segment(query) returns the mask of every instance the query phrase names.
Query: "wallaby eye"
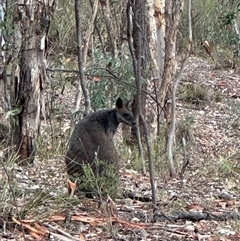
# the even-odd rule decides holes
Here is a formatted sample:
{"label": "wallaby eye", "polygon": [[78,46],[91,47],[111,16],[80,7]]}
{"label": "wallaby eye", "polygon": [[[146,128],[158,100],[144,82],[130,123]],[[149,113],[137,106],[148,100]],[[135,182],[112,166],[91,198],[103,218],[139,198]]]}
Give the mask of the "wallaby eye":
{"label": "wallaby eye", "polygon": [[123,113],[123,117],[128,117],[130,115],[127,113]]}

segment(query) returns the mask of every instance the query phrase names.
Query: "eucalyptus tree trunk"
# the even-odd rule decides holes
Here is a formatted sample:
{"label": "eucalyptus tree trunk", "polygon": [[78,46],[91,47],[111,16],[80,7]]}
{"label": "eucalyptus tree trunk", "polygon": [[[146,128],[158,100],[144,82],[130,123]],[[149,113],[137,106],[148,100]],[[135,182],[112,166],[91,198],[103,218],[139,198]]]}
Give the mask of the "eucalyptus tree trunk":
{"label": "eucalyptus tree trunk", "polygon": [[55,0],[33,0],[27,1],[17,0],[15,4],[14,16],[17,16],[13,19],[14,31],[14,48],[11,78],[11,104],[12,111],[16,109],[15,114],[12,119],[12,143],[16,148],[19,158],[22,162],[32,162],[34,158],[36,150],[36,143],[41,122],[41,117],[45,117],[44,91],[46,76],[46,40],[50,24],[50,20],[53,14],[55,5]]}
{"label": "eucalyptus tree trunk", "polygon": [[[165,115],[166,121],[168,125],[167,147],[167,155],[168,159],[169,171],[171,177],[176,177],[176,173],[173,160],[172,147],[173,141],[175,133],[176,113],[176,90],[181,77],[184,70],[185,66],[190,50],[191,43],[190,42],[192,37],[189,37],[189,44],[187,53],[185,58],[182,63],[181,69],[176,77],[175,75],[176,71],[176,43],[177,31],[180,18],[183,8],[184,0],[178,0],[174,1],[166,0],[165,5],[165,19],[166,23],[165,42],[165,48],[164,71],[162,81],[160,86],[159,95],[159,101],[163,108],[165,108],[165,112],[169,115]],[[167,95],[168,89],[171,94],[171,104],[165,106]],[[165,107],[167,106],[171,107],[169,112]]]}
{"label": "eucalyptus tree trunk", "polygon": [[84,73],[85,64],[86,58],[84,61],[84,57],[82,51],[82,37],[81,24],[80,7],[81,1],[79,0],[75,0],[75,19],[76,23],[77,41],[77,45],[78,61],[78,65],[79,77],[78,86],[75,103],[75,111],[77,111],[80,109],[81,97],[81,95],[82,91],[85,99],[85,108],[84,115],[85,115],[89,114],[90,110],[91,103],[89,93],[86,85],[86,81]]}
{"label": "eucalyptus tree trunk", "polygon": [[[172,87],[171,98],[171,122],[170,127],[167,144],[167,153],[169,168],[170,176],[172,177],[176,177],[176,173],[173,160],[173,150],[172,152],[173,146],[173,141],[175,133],[176,117],[176,92],[177,88],[182,76],[183,72],[184,71],[186,66],[187,60],[190,54],[192,41],[192,22],[191,13],[192,15],[191,9],[192,5],[191,0],[188,0],[188,35],[187,48],[186,52],[185,57],[182,61],[180,70],[177,75],[173,81]],[[182,169],[181,174],[180,173],[182,179],[183,177],[184,169]],[[185,145],[185,141],[183,139],[183,145]]]}
{"label": "eucalyptus tree trunk", "polygon": [[164,12],[165,20],[164,18],[165,32],[165,50],[164,65],[164,69],[159,91],[158,95],[158,99],[161,106],[164,107],[164,106],[166,99],[167,92],[170,87],[170,83],[173,79],[174,76],[176,72],[176,41],[178,26],[184,3],[184,0],[174,0],[176,1],[168,0],[163,0],[165,1]]}
{"label": "eucalyptus tree trunk", "polygon": [[131,54],[133,65],[135,80],[136,84],[137,94],[134,100],[135,100],[136,109],[134,114],[137,121],[136,135],[138,143],[139,154],[142,161],[142,171],[144,175],[146,172],[143,153],[142,145],[141,141],[140,122],[143,128],[142,137],[144,134],[148,153],[148,158],[150,178],[152,194],[153,213],[155,217],[156,211],[156,196],[154,172],[153,163],[151,152],[151,146],[147,127],[146,122],[143,116],[142,93],[143,83],[142,79],[148,77],[143,74],[149,67],[147,63],[150,58],[149,53],[149,46],[147,42],[147,31],[146,10],[147,6],[144,0],[134,1],[128,0],[127,9],[127,32],[129,48]]}
{"label": "eucalyptus tree trunk", "polygon": [[161,78],[163,73],[164,68],[165,46],[165,39],[164,41],[165,33],[165,25],[164,12],[165,0],[147,0],[146,3],[148,7],[148,11],[146,13],[148,18],[149,26],[148,24],[149,30],[148,40],[149,44],[149,48],[151,55],[151,60],[153,64],[154,69],[153,70],[154,72],[152,77],[160,81]]}
{"label": "eucalyptus tree trunk", "polygon": [[[0,141],[2,141],[5,137],[7,133],[8,126],[8,122],[6,120],[6,113],[9,109],[9,100],[7,90],[7,86],[6,61],[6,51],[4,51],[5,39],[4,33],[3,32],[1,27],[0,29],[0,56],[0,105]],[[0,1],[0,24],[3,25],[5,18],[6,2],[4,1]]]}
{"label": "eucalyptus tree trunk", "polygon": [[108,43],[108,48],[112,55],[112,57],[116,58],[118,53],[117,48],[118,31],[117,30],[116,23],[114,26],[113,16],[112,12],[110,8],[110,1],[108,0],[100,0],[100,2],[102,9],[103,15],[105,20],[107,33]]}
{"label": "eucalyptus tree trunk", "polygon": [[85,38],[84,36],[86,42],[85,43],[82,51],[83,53],[83,63],[85,67],[86,65],[87,59],[87,55],[89,48],[89,46],[92,34],[93,34],[94,28],[94,23],[96,19],[97,12],[98,10],[99,0],[95,0],[93,5],[92,8],[92,18],[90,22],[89,21],[89,25],[88,29],[85,34]]}
{"label": "eucalyptus tree trunk", "polygon": [[[183,8],[184,0],[178,0],[174,1],[170,0],[147,0],[149,12],[148,10],[150,31],[149,32],[152,38],[149,42],[152,59],[156,58],[154,64],[155,65],[158,73],[154,76],[159,82],[156,92],[158,103],[157,108],[158,132],[159,130],[159,123],[161,112],[163,109],[167,127],[166,135],[167,141],[166,146],[169,163],[170,176],[175,176],[176,174],[173,163],[172,152],[172,143],[175,133],[175,95],[177,86],[181,77],[181,73],[175,80],[173,85],[172,82],[174,80],[176,72],[176,40],[179,21]],[[172,93],[172,103],[167,103],[169,98],[168,93]],[[170,112],[174,111],[174,113]]]}
{"label": "eucalyptus tree trunk", "polygon": [[165,0],[155,0],[155,13],[154,15],[156,20],[157,32],[156,30],[157,39],[156,37],[157,42],[157,46],[159,46],[157,49],[157,55],[156,57],[159,69],[159,75],[161,80],[161,76],[162,77],[164,69],[165,50],[165,9]]}
{"label": "eucalyptus tree trunk", "polygon": [[[2,118],[4,118],[4,114],[3,114],[5,109],[3,105],[6,103],[5,82],[5,74],[6,70],[5,65],[5,50],[4,52],[3,47],[5,44],[5,37],[1,28],[0,29],[0,47],[1,45],[0,52],[0,94],[1,92],[0,101],[0,123],[2,122]],[[5,11],[6,6],[5,1],[1,1],[0,4],[0,22],[1,26],[3,23],[4,25]]]}

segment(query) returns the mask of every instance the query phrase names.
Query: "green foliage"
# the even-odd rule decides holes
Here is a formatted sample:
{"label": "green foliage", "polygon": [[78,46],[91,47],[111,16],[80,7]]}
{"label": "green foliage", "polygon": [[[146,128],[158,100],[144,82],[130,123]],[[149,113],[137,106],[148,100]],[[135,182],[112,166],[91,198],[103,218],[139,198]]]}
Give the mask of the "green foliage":
{"label": "green foliage", "polygon": [[[89,81],[88,86],[91,98],[91,104],[93,109],[104,108],[110,105],[114,105],[116,99],[120,96],[127,100],[131,99],[136,92],[135,81],[131,59],[124,55],[123,55],[116,59],[112,57],[110,53],[107,52],[105,57],[102,52],[97,50],[94,54],[94,63],[92,67],[87,71],[87,75],[93,76],[97,77],[97,81]],[[116,76],[117,78],[113,77]]]}
{"label": "green foliage", "polygon": [[178,94],[177,94],[180,99],[187,103],[196,105],[196,106],[200,107],[210,103],[211,102],[221,102],[222,100],[222,95],[220,92],[211,90],[207,86],[203,85],[193,84],[194,83],[190,83],[188,84],[180,85],[178,90]]}
{"label": "green foliage", "polygon": [[182,143],[183,139],[183,137],[186,142],[191,142],[193,138],[193,126],[195,122],[193,116],[192,115],[186,116],[185,119],[183,119],[177,123],[176,136],[177,143]]}
{"label": "green foliage", "polygon": [[142,166],[141,159],[140,159],[138,150],[136,144],[135,146],[136,142],[135,144],[131,144],[131,146],[127,145],[128,144],[123,145],[122,144],[120,148],[118,148],[118,151],[120,155],[122,160],[124,160],[124,166],[128,169],[132,169],[141,172],[142,168]]}
{"label": "green foliage", "polygon": [[[42,167],[43,160],[39,161],[40,169],[35,159],[34,169],[32,166],[26,167],[18,167],[18,157],[16,153],[8,154],[4,161],[0,156],[0,168],[1,172],[0,181],[0,187],[1,191],[0,200],[1,204],[0,207],[1,215],[3,222],[7,222],[12,215],[18,219],[27,217],[29,218],[40,219],[44,217],[49,217],[54,212],[54,208],[59,211],[66,204],[67,194],[67,188],[64,192],[62,186],[59,190],[60,184],[58,183],[54,185],[54,177],[59,176],[58,167],[54,167],[54,172],[48,175],[48,171],[53,167],[50,165],[56,165],[51,161],[49,165],[45,163],[45,167]],[[10,151],[8,150],[0,150],[2,157],[2,152]],[[58,189],[59,193],[55,194]],[[57,160],[57,164],[59,164],[59,160]]]}
{"label": "green foliage", "polygon": [[[2,157],[1,156],[0,163],[0,169],[2,170],[2,174],[0,180],[0,187],[1,191],[0,200],[3,205],[1,205],[1,207],[0,211],[3,215],[3,216],[12,212],[16,203],[14,203],[16,199],[16,197],[20,197],[22,195],[22,191],[18,186],[18,184],[14,178],[13,171],[12,173],[13,168],[17,161],[18,157],[16,154],[11,154],[4,162]],[[5,152],[9,150],[1,150],[1,151]]]}
{"label": "green foliage", "polygon": [[[71,1],[59,0],[57,6],[57,8],[54,14],[50,29],[49,37],[50,43],[50,53],[57,55],[60,53],[63,54],[76,52],[76,29],[74,5],[75,1]],[[90,17],[91,11],[89,6],[89,2],[82,0],[81,3],[81,14],[83,15],[83,19]],[[81,24],[83,33],[87,28],[87,22],[83,21]]]}
{"label": "green foliage", "polygon": [[240,128],[240,118],[239,120],[240,112],[240,104],[238,100],[233,100],[229,99],[228,102],[229,109],[231,112],[228,119],[227,120],[227,126],[226,128],[233,133],[232,135],[237,137],[238,139],[239,137],[239,131],[238,131]]}
{"label": "green foliage", "polygon": [[223,17],[221,17],[222,23],[222,25],[223,27],[227,25],[232,25],[233,23],[233,19],[234,21],[237,17],[237,12],[235,11],[231,11],[230,9],[230,11],[225,13]]}
{"label": "green foliage", "polygon": [[[135,82],[132,63],[128,49],[124,44],[121,44],[118,55],[115,59],[106,47],[103,51],[103,44],[107,46],[108,42],[106,31],[105,21],[100,9],[99,9],[95,26],[93,42],[89,47],[86,70],[86,74],[88,77],[87,87],[90,93],[91,105],[94,110],[115,105],[115,99],[120,96],[127,100],[132,98],[136,91],[135,88]],[[69,65],[66,65],[66,59],[68,59],[70,54],[72,60],[72,54],[75,54],[77,49],[75,19],[74,17],[69,18],[69,16],[74,16],[74,2],[68,2],[61,0],[58,3],[51,26],[49,35],[50,47],[49,55],[53,62],[62,68],[73,69],[77,69],[76,60]],[[92,16],[92,8],[89,1],[81,1],[81,27],[83,39],[83,43],[86,30],[89,28],[89,20]],[[72,76],[68,79],[69,74],[64,74],[64,79],[76,86],[77,79]],[[120,14],[122,8],[120,4],[112,3],[116,14]],[[54,74],[58,76],[62,74]]]}
{"label": "green foliage", "polygon": [[234,155],[226,157],[220,156],[218,162],[218,170],[219,174],[225,177],[227,177],[238,176],[238,178],[240,174],[239,157],[239,152],[238,155]]}
{"label": "green foliage", "polygon": [[[202,38],[206,38],[208,40],[207,36],[214,20],[213,19],[217,15],[213,15],[215,14],[216,7],[218,4],[218,0],[211,0],[203,1],[193,0],[192,3],[192,18],[193,40],[193,45],[196,46],[200,47],[200,42]],[[183,39],[187,39],[188,35],[188,4],[185,4],[185,6],[180,23],[179,28],[181,35]]]}
{"label": "green foliage", "polygon": [[217,102],[222,102],[222,94],[219,92],[215,92],[214,95],[214,101]]}
{"label": "green foliage", "polygon": [[10,116],[14,116],[12,117],[16,116],[22,112],[22,106],[21,106],[17,108],[15,108],[11,110],[6,113],[6,117],[4,118],[8,119]]}
{"label": "green foliage", "polygon": [[3,160],[1,157],[0,162],[0,169],[2,169],[2,174],[0,180],[1,185],[0,186],[1,190],[0,201],[1,203],[5,203],[4,207],[4,211],[2,210],[0,210],[1,213],[4,213],[5,211],[9,212],[12,208],[13,202],[13,196],[11,196],[15,193],[14,190],[14,185],[10,187],[10,181],[13,185],[14,183],[15,182],[11,182],[12,180],[12,178],[11,171],[8,171],[12,169],[18,158],[16,155],[11,155],[7,161],[8,162],[3,162]]}
{"label": "green foliage", "polygon": [[[238,58],[240,50],[240,39],[238,34],[236,30],[235,21],[239,22],[239,6],[237,2],[222,1],[221,3],[217,0],[208,0],[204,1],[192,0],[192,17],[193,39],[193,45],[195,49],[195,52],[203,52],[206,57],[206,54],[200,44],[201,40],[207,40],[213,48],[214,54],[212,54],[220,60],[230,57],[225,53],[230,52],[231,58]],[[188,26],[187,3],[181,20],[180,29],[179,29],[182,34],[179,48],[182,49],[183,47],[183,39],[187,39],[187,35],[188,31],[186,31]],[[223,49],[222,53],[218,52]]]}
{"label": "green foliage", "polygon": [[4,124],[0,123],[0,146],[2,147],[7,145],[7,147],[10,139],[10,131],[9,126]]}
{"label": "green foliage", "polygon": [[43,124],[41,127],[41,131],[39,137],[38,135],[37,144],[37,156],[42,160],[46,160],[54,158],[57,156],[61,156],[66,154],[67,148],[67,141],[69,137],[70,133],[70,127],[67,129],[65,131],[63,127],[64,123],[60,121],[52,120],[50,124],[45,126]]}
{"label": "green foliage", "polygon": [[[95,171],[94,172],[90,164],[83,164],[82,166],[84,174],[85,175],[74,174],[73,177],[75,177],[79,180],[79,184],[77,190],[77,191],[84,192],[89,194],[96,195],[101,199],[107,196],[108,194],[111,198],[115,198],[118,194],[118,184],[119,182],[118,175],[113,165],[108,165],[110,164],[100,160],[96,157],[94,161],[94,166],[95,164],[94,170],[97,170]],[[99,171],[102,170],[101,172]]]}
{"label": "green foliage", "polygon": [[155,140],[152,144],[151,151],[152,149],[152,155],[154,162],[154,170],[156,174],[157,175],[165,173],[167,173],[169,169],[168,170],[168,165],[166,153],[166,142],[167,144],[166,136],[167,138],[166,131],[166,125],[162,124],[161,127],[159,136]]}
{"label": "green foliage", "polygon": [[226,174],[227,176],[231,174],[232,164],[230,160],[226,158],[220,157],[218,161],[218,172],[225,176]]}
{"label": "green foliage", "polygon": [[188,85],[181,86],[181,88],[179,91],[181,94],[182,92],[181,96],[183,100],[184,101],[188,103],[199,105],[203,105],[209,102],[211,98],[210,99],[210,94],[206,86],[200,85],[202,86],[191,84],[186,84]]}

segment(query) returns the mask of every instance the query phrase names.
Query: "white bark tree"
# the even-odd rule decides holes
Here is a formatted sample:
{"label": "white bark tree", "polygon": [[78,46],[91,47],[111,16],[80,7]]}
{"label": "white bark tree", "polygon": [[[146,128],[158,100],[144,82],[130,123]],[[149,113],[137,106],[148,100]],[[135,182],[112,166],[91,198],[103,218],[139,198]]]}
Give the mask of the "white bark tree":
{"label": "white bark tree", "polygon": [[148,9],[149,9],[147,13],[148,14],[149,26],[149,48],[151,55],[151,60],[153,64],[154,68],[154,74],[153,78],[160,80],[162,76],[164,68],[165,48],[165,25],[164,14],[165,0],[147,0],[146,3]]}
{"label": "white bark tree", "polygon": [[[81,25],[80,4],[81,0],[75,0],[75,17],[76,23],[77,43],[78,61],[78,65],[79,77],[78,86],[75,103],[75,111],[77,111],[80,109],[81,97],[81,95],[82,91],[84,96],[85,102],[85,110],[84,115],[85,115],[89,114],[90,110],[91,103],[89,94],[88,90],[86,86],[86,79],[84,73],[85,68],[86,64],[86,55],[88,47],[90,35],[88,39],[87,37],[86,44],[88,45],[83,48],[86,49],[82,51],[82,36]],[[90,26],[89,32],[93,30],[93,26],[94,25]],[[93,23],[96,15],[96,11],[95,13],[92,21],[92,25]],[[95,2],[98,3],[98,1]],[[97,8],[97,6],[94,7]]]}
{"label": "white bark tree", "polygon": [[[167,129],[168,137],[167,150],[168,154],[169,164],[170,176],[175,176],[176,174],[173,163],[172,154],[172,140],[174,135],[175,127],[175,118],[173,121],[171,114],[171,110],[175,110],[175,103],[166,104],[168,98],[167,93],[170,92],[175,95],[176,90],[179,79],[178,77],[176,83],[172,84],[173,79],[175,78],[176,66],[176,42],[178,26],[182,10],[183,10],[184,0],[178,0],[174,1],[168,0],[148,0],[147,3],[149,7],[148,15],[150,20],[149,22],[150,34],[152,37],[149,43],[152,61],[158,74],[155,74],[155,78],[159,80],[158,97],[158,103],[163,111],[169,128],[172,123],[171,130]],[[175,100],[173,97],[173,102]]]}
{"label": "white bark tree", "polygon": [[[5,46],[5,37],[1,27],[0,30],[0,57],[0,105],[0,142],[6,136],[6,132],[8,127],[8,124],[5,118],[6,114],[6,113],[9,109],[9,100],[7,92],[7,85],[6,56],[6,51],[4,50]],[[5,14],[6,5],[6,1],[0,1],[0,22],[2,26],[4,24]]]}

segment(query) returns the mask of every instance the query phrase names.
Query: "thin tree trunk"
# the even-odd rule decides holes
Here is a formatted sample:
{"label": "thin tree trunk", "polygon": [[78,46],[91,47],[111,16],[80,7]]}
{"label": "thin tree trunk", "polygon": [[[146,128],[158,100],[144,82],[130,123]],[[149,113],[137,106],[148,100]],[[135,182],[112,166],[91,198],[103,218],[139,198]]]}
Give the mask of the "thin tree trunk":
{"label": "thin tree trunk", "polygon": [[[142,113],[141,97],[142,91],[141,69],[142,67],[142,56],[146,55],[143,50],[144,42],[147,38],[143,35],[144,31],[143,29],[145,26],[145,19],[143,15],[145,8],[144,0],[140,0],[133,5],[133,1],[129,0],[127,8],[127,18],[128,24],[127,31],[129,47],[133,61],[134,73],[136,81],[137,95],[136,97],[137,105],[136,117],[137,121],[137,136],[139,152],[140,157],[142,161],[142,170],[144,175],[146,172],[140,135],[139,128],[139,123],[141,122],[143,126],[144,132],[148,153],[149,168],[151,185],[152,194],[153,212],[155,219],[156,209],[156,196],[154,180],[154,171],[151,153],[150,143],[147,126]],[[130,13],[135,14],[133,19]],[[133,34],[130,33],[132,28]],[[133,47],[133,42],[136,44]],[[145,68],[147,66],[143,65]]]}
{"label": "thin tree trunk", "polygon": [[85,41],[86,41],[83,48],[83,63],[85,67],[86,65],[87,55],[92,34],[93,34],[94,24],[96,17],[98,9],[98,5],[99,1],[97,0],[95,0],[93,7],[93,12],[91,22],[90,22],[88,30],[86,32],[85,37]]}
{"label": "thin tree trunk", "polygon": [[[136,122],[137,120],[136,130],[136,134],[139,151],[139,155],[142,163],[142,171],[145,176],[145,172],[146,173],[144,158],[143,157],[143,151],[141,141],[139,126],[139,111],[142,111],[138,109],[140,108],[141,110],[141,79],[140,72],[139,61],[137,61],[137,59],[135,55],[136,54],[135,51],[136,51],[133,46],[133,40],[131,31],[132,27],[132,21],[133,21],[131,13],[132,11],[132,5],[131,0],[128,1],[127,14],[127,32],[129,47],[130,51],[133,61],[133,66],[136,83],[137,91],[137,110],[135,114]],[[140,86],[140,90],[139,92],[139,88]],[[139,99],[140,97],[140,101]]]}
{"label": "thin tree trunk", "polygon": [[[97,32],[99,39],[100,44],[102,51],[103,54],[105,59],[107,59],[106,51],[104,42],[102,37],[101,32],[98,26],[98,18],[95,18],[94,25],[95,29]],[[93,5],[92,0],[89,0],[90,2],[91,7],[93,8]],[[93,52],[93,57],[94,55],[94,50]],[[95,61],[93,58],[93,62],[95,62]],[[92,44],[94,44],[93,41]]]}
{"label": "thin tree trunk", "polygon": [[142,114],[140,114],[140,120],[143,125],[144,130],[145,134],[145,139],[147,147],[148,157],[149,171],[150,175],[150,179],[152,195],[153,213],[153,221],[156,222],[156,216],[157,212],[156,203],[156,196],[155,179],[154,168],[153,163],[151,151],[151,145],[149,137],[148,129],[146,123]]}
{"label": "thin tree trunk", "polygon": [[80,0],[75,0],[75,14],[77,38],[77,44],[78,60],[79,80],[77,92],[76,96],[75,107],[75,111],[77,111],[80,109],[81,99],[81,95],[82,91],[85,99],[85,110],[84,115],[87,115],[90,111],[90,99],[87,87],[86,86],[86,82],[84,72],[84,68],[85,68],[83,60],[82,47],[82,35],[80,23],[81,18],[80,17]]}
{"label": "thin tree trunk", "polygon": [[149,37],[148,35],[149,48],[151,55],[151,60],[153,64],[154,68],[153,70],[154,74],[153,73],[153,78],[158,80],[160,83],[160,80],[162,76],[164,68],[165,45],[164,36],[165,38],[165,33],[164,12],[165,0],[148,0],[146,1],[149,10],[147,12],[148,16],[149,28]]}
{"label": "thin tree trunk", "polygon": [[176,55],[176,39],[178,26],[182,10],[183,10],[184,0],[178,0],[174,1],[170,0],[165,0],[165,9],[164,7],[165,13],[165,49],[164,70],[163,77],[161,83],[158,95],[159,102],[162,107],[163,107],[166,99],[167,91],[175,73],[176,61],[175,59]]}
{"label": "thin tree trunk", "polygon": [[188,0],[188,22],[189,28],[188,26],[189,33],[189,37],[188,42],[186,55],[182,62],[180,70],[177,76],[173,82],[172,94],[171,97],[172,101],[171,110],[171,122],[169,134],[167,144],[167,154],[169,166],[170,177],[176,177],[176,172],[174,167],[172,151],[173,147],[173,141],[175,132],[176,118],[176,92],[179,82],[181,79],[183,72],[185,69],[187,60],[189,56],[191,48],[192,38],[192,29],[191,10],[191,0]]}
{"label": "thin tree trunk", "polygon": [[108,36],[108,42],[109,52],[111,52],[113,58],[116,58],[118,53],[117,48],[117,33],[116,29],[113,24],[114,23],[113,20],[112,13],[111,13],[109,0],[100,0],[100,3],[102,7],[103,13],[104,19],[105,17],[106,28]]}
{"label": "thin tree trunk", "polygon": [[[157,26],[157,41],[156,45],[158,46],[157,51],[157,57],[156,57],[159,69],[159,81],[162,78],[164,70],[165,49],[165,16],[164,18],[165,13],[164,8],[165,10],[165,0],[155,0],[155,15]],[[159,83],[161,84],[161,80]]]}

